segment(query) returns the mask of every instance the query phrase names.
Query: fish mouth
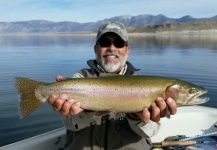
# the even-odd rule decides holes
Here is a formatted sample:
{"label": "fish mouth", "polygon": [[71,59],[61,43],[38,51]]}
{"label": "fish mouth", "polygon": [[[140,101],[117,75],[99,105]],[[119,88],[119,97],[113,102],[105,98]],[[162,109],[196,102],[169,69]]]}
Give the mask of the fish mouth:
{"label": "fish mouth", "polygon": [[206,103],[208,100],[209,102],[209,98],[207,97],[199,97],[208,91],[204,91],[202,92],[201,92],[190,97],[189,100],[183,105],[194,105]]}

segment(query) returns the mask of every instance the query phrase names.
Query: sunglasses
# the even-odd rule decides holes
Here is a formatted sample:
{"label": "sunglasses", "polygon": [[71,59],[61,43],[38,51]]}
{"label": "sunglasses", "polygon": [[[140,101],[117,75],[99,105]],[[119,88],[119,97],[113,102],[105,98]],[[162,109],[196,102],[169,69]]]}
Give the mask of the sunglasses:
{"label": "sunglasses", "polygon": [[125,42],[121,39],[115,39],[113,42],[109,39],[103,38],[99,40],[99,42],[98,40],[96,44],[98,44],[102,47],[107,47],[111,46],[112,42],[113,43],[116,48],[124,48],[122,47],[127,46],[127,42]]}

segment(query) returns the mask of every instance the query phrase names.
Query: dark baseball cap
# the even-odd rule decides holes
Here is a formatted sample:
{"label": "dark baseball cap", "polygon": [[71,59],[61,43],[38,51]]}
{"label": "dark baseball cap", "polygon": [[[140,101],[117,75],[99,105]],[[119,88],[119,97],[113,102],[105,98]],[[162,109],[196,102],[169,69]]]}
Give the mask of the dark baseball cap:
{"label": "dark baseball cap", "polygon": [[128,37],[127,32],[125,27],[122,23],[114,21],[113,21],[111,22],[110,22],[103,24],[100,26],[97,34],[96,41],[98,41],[103,34],[111,32],[112,33],[114,33],[121,37],[125,42],[128,42]]}

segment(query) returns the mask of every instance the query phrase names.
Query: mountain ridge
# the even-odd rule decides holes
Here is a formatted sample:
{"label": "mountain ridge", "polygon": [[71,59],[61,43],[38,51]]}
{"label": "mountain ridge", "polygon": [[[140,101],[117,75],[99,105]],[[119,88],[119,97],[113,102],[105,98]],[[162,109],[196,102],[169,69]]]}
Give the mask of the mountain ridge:
{"label": "mountain ridge", "polygon": [[209,18],[195,18],[191,16],[187,15],[179,18],[170,18],[165,16],[161,14],[154,16],[155,15],[143,14],[142,15],[132,16],[129,15],[117,16],[110,18],[105,19],[94,22],[80,23],[76,22],[68,21],[55,22],[46,20],[31,20],[27,21],[5,22],[0,22],[0,33],[44,33],[75,32],[92,32],[97,30],[100,25],[106,22],[111,21],[118,21],[122,23],[127,27],[138,26],[144,27],[151,26],[169,24],[185,23],[190,22],[201,22],[206,21],[217,20],[217,15]]}

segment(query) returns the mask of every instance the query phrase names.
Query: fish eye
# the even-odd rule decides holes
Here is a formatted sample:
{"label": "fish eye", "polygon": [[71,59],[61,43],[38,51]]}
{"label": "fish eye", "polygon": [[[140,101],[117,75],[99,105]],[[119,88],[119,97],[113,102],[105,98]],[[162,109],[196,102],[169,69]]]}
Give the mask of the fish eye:
{"label": "fish eye", "polygon": [[190,89],[190,94],[195,94],[196,93],[196,89],[195,88],[191,88],[193,89]]}

